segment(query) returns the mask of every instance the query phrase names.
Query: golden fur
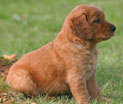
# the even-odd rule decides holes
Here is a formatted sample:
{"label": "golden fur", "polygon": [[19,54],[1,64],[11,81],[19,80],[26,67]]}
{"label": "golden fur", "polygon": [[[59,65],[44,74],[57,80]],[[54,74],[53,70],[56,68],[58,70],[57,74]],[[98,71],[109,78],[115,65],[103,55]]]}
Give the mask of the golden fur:
{"label": "golden fur", "polygon": [[113,34],[115,30],[115,26],[106,21],[102,10],[94,6],[84,5],[80,5],[73,9],[70,13],[66,18],[60,33],[58,35],[55,40],[51,42],[39,49],[29,53],[25,55],[13,65],[10,69],[7,79],[9,85],[17,91],[28,94],[36,95],[44,93],[50,94],[54,94],[66,92],[72,92],[72,94],[75,99],[78,103],[82,104],[85,102],[89,104],[89,99],[96,99],[101,101],[105,101],[107,99],[103,97],[100,94],[96,78],[97,52],[96,45],[100,41],[109,39]]}

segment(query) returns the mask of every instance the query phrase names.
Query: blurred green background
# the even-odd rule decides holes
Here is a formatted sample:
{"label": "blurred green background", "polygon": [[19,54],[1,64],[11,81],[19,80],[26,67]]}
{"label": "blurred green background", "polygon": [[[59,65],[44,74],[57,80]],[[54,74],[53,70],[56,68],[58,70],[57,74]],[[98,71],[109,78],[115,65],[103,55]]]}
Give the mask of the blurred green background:
{"label": "blurred green background", "polygon": [[[117,30],[114,37],[107,41],[98,44],[99,54],[98,60],[99,60],[97,76],[100,87],[101,93],[113,99],[113,104],[123,104],[123,50],[123,0],[0,0],[0,57],[4,54],[8,54],[10,55],[14,53],[18,54],[19,57],[26,53],[41,47],[43,45],[54,39],[61,28],[65,18],[74,7],[81,4],[88,4],[95,5],[103,9],[104,13],[105,13],[106,19],[117,26]],[[65,99],[63,98],[62,100],[58,100],[57,104],[67,104],[65,103],[66,97]],[[74,103],[72,99],[70,104]],[[51,104],[51,102],[47,103],[43,103],[46,104]],[[39,102],[43,100],[41,99],[40,98]],[[93,102],[93,104],[96,104],[96,102]],[[29,102],[31,102],[30,99]]]}

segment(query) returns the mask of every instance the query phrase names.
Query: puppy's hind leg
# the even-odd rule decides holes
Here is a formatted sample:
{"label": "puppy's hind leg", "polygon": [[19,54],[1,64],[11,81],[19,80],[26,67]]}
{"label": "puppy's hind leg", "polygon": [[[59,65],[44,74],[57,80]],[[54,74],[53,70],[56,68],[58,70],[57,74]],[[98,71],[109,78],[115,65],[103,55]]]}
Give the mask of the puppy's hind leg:
{"label": "puppy's hind leg", "polygon": [[15,90],[19,92],[26,93],[24,94],[34,95],[34,96],[38,95],[38,92],[36,88],[36,84],[34,83],[30,74],[27,70],[22,69],[19,69],[15,70],[10,70],[10,71],[7,77],[7,81],[10,86]]}

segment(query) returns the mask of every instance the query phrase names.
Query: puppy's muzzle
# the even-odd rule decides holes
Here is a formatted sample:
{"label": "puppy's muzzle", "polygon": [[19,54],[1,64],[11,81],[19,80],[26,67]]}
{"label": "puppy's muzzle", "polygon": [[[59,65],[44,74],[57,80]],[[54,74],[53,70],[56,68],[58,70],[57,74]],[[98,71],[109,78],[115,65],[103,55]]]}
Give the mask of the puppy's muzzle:
{"label": "puppy's muzzle", "polygon": [[116,26],[112,25],[110,27],[110,31],[113,32],[115,32],[116,28]]}

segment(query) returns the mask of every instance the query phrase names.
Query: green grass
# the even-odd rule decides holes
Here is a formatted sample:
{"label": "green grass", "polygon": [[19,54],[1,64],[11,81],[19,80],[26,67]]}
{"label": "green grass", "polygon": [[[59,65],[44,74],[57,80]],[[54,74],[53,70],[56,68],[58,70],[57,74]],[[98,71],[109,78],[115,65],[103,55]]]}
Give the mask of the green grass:
{"label": "green grass", "polygon": [[[62,25],[65,18],[71,10],[73,8],[77,5],[84,4],[93,4],[100,7],[104,10],[107,20],[111,22],[117,26],[117,30],[115,36],[111,39],[102,43],[98,44],[99,53],[98,57],[97,78],[99,83],[100,89],[102,94],[112,99],[113,103],[114,104],[123,104],[123,39],[123,33],[123,19],[122,21],[123,13],[123,0],[0,0],[0,57],[4,54],[10,54],[17,53],[20,57],[24,54],[31,51],[39,48],[43,45],[54,39],[59,31],[60,31]],[[14,103],[11,104],[22,104],[22,100],[23,102],[24,100],[25,104],[29,104],[34,101],[35,102],[39,104],[75,104],[74,98],[70,99],[66,95],[55,99],[50,100],[46,100],[46,96],[40,96],[37,98],[27,98],[22,95],[15,94],[15,98],[19,100]],[[6,83],[1,81],[0,84],[0,89],[7,89],[10,94],[11,92],[12,91],[8,89],[4,86],[7,86]],[[92,104],[98,104],[94,100]]]}

